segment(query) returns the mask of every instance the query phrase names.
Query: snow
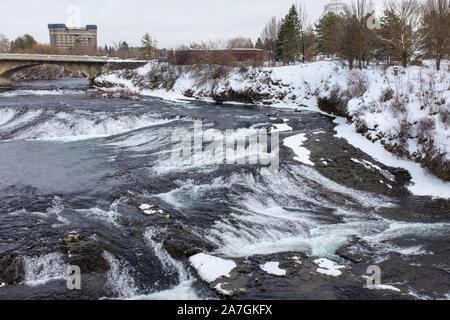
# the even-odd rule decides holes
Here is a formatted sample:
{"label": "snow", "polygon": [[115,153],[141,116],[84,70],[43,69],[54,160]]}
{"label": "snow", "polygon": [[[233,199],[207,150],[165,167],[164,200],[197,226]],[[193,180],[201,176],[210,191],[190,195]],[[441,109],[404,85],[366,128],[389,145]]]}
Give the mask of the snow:
{"label": "snow", "polygon": [[300,258],[301,257],[295,256],[291,258],[293,259],[292,260],[296,263],[300,265],[302,264],[302,262]]}
{"label": "snow", "polygon": [[284,123],[282,124],[273,124],[274,128],[271,129],[271,133],[280,132],[286,132],[294,130],[288,125]]}
{"label": "snow", "polygon": [[400,159],[390,153],[383,147],[379,141],[372,143],[364,137],[356,133],[355,124],[347,124],[345,118],[337,118],[333,121],[337,124],[336,131],[336,137],[342,138],[346,139],[349,143],[358,148],[376,160],[388,166],[402,168],[408,170],[412,177],[412,185],[408,186],[409,191],[414,195],[423,196],[429,196],[437,198],[450,198],[450,182],[445,182],[438,178],[432,175],[424,169],[417,163],[411,161]]}
{"label": "snow", "polygon": [[230,277],[230,272],[237,267],[236,263],[234,261],[222,259],[217,257],[201,253],[193,256],[189,259],[191,266],[195,268],[199,276],[205,281],[209,283],[213,282],[218,279],[222,277]]}
{"label": "snow", "polygon": [[379,284],[381,285],[372,286],[374,287],[369,287],[370,290],[386,290],[390,291],[401,292],[401,290],[393,286],[389,285],[385,285]]}
{"label": "snow", "polygon": [[230,296],[232,295],[232,292],[229,291],[222,288],[222,283],[218,283],[220,284],[217,284],[214,288],[216,291],[223,295]]}
{"label": "snow", "polygon": [[330,260],[325,258],[321,258],[321,259],[314,260],[314,263],[319,267],[316,271],[323,274],[330,276],[336,277],[341,275],[343,273],[339,270],[345,269],[345,266],[341,266]]}
{"label": "snow", "polygon": [[[140,89],[134,85],[133,81],[124,79],[119,71],[99,78],[98,82],[107,81],[134,92],[179,102],[198,99],[206,101],[213,101],[212,94],[219,94],[231,89],[237,92],[249,90],[268,97],[257,103],[278,107],[313,111],[326,114],[318,108],[318,98],[329,98],[331,94],[336,94],[348,102],[347,113],[358,126],[367,128],[367,135],[370,140],[376,140],[392,146],[403,144],[409,158],[420,164],[426,153],[430,158],[439,157],[440,161],[450,161],[450,128],[448,118],[450,111],[450,75],[447,71],[450,65],[448,60],[442,61],[441,71],[437,72],[434,68],[434,60],[425,60],[423,66],[397,67],[385,68],[373,65],[363,70],[350,70],[339,61],[325,61],[275,68],[249,68],[245,72],[238,68],[232,69],[226,77],[212,81],[198,81],[199,71],[187,68],[182,71],[163,71],[163,76],[172,77],[168,72],[176,73],[177,78],[171,90],[161,88],[153,89]],[[364,137],[356,138],[356,126],[347,127],[340,125],[343,119],[338,119],[338,136],[345,136],[350,143],[357,142],[358,147],[364,151],[371,150],[379,156],[376,160],[382,159],[408,170],[413,177],[413,185],[408,188],[415,195],[449,198],[450,184],[435,178],[424,169],[410,161],[406,161],[387,156],[380,149],[380,142],[373,144]],[[284,142],[292,145],[298,155],[296,160],[312,166],[308,151],[298,146],[293,137]],[[147,75],[157,68],[161,68],[161,64],[152,62],[136,70],[141,83],[149,80]],[[293,131],[291,127],[285,124],[274,124],[273,132]],[[193,98],[188,98],[184,94],[188,89],[194,92]],[[362,92],[359,86],[364,83]],[[422,141],[431,141],[431,145]],[[394,68],[398,69],[397,76]]]}
{"label": "snow", "polygon": [[142,211],[150,210],[148,209],[150,209],[154,207],[153,205],[143,204],[139,207]]}
{"label": "snow", "polygon": [[296,156],[295,155],[294,160],[298,161],[307,165],[314,166],[314,163],[310,160],[309,155],[310,157],[310,151],[302,146],[303,142],[305,142],[307,139],[304,134],[298,134],[284,139],[283,144],[287,147],[291,148],[294,152]]}
{"label": "snow", "polygon": [[279,266],[280,263],[278,262],[268,262],[263,265],[260,266],[262,270],[269,274],[277,276],[286,276],[287,273],[286,270],[280,269]]}

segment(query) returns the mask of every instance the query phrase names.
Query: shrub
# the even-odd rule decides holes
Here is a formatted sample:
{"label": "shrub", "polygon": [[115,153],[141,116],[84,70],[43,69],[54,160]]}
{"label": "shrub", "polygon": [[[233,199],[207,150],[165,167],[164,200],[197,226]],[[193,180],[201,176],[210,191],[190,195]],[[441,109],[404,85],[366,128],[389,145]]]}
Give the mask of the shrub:
{"label": "shrub", "polygon": [[385,88],[383,91],[381,96],[380,99],[381,102],[384,103],[393,99],[394,93],[394,91],[390,88]]}
{"label": "shrub", "polygon": [[351,98],[360,97],[367,91],[368,87],[368,79],[366,75],[363,71],[359,70],[352,70],[349,74],[347,81],[348,92],[350,97]]}

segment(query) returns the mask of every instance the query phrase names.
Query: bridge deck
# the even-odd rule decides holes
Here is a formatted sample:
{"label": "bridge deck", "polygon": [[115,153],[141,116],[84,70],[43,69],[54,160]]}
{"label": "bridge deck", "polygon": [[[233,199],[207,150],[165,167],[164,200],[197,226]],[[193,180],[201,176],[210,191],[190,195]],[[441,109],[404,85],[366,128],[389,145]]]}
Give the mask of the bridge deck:
{"label": "bridge deck", "polygon": [[62,62],[85,63],[108,63],[108,57],[104,56],[85,56],[63,55],[54,55],[32,54],[0,54],[0,61],[31,61]]}

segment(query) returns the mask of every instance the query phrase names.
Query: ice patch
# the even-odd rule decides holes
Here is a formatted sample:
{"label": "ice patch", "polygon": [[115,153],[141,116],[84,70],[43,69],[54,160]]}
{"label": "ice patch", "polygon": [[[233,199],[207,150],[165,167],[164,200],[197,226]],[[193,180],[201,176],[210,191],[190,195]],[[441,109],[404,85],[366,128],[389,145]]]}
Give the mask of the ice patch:
{"label": "ice patch", "polygon": [[267,273],[272,275],[279,276],[286,276],[287,273],[286,270],[282,269],[279,268],[280,263],[278,262],[268,262],[263,265],[260,266],[261,269]]}
{"label": "ice patch", "polygon": [[323,274],[335,277],[339,276],[343,273],[339,270],[345,269],[345,266],[341,266],[330,260],[325,258],[321,258],[321,259],[314,260],[314,263],[319,267],[316,271]]}
{"label": "ice patch", "polygon": [[149,210],[150,209],[155,207],[153,205],[143,204],[138,207],[143,211]]}
{"label": "ice patch", "polygon": [[205,281],[210,283],[222,277],[230,277],[230,272],[237,267],[236,263],[230,260],[226,260],[212,256],[201,253],[194,256],[190,257],[189,261],[192,266],[196,269],[200,277]]}
{"label": "ice patch", "polygon": [[368,288],[371,290],[383,290],[390,291],[401,292],[401,290],[393,286],[389,285],[385,285],[379,284],[381,285],[376,285],[372,287]]}
{"label": "ice patch", "polygon": [[284,139],[283,144],[287,147],[291,148],[294,152],[296,156],[295,155],[294,160],[301,162],[307,165],[314,166],[314,163],[309,159],[311,152],[307,149],[303,147],[302,146],[303,142],[307,141],[307,139],[304,134],[298,134]]}
{"label": "ice patch", "polygon": [[282,124],[271,124],[276,128],[272,128],[270,132],[272,133],[279,132],[286,132],[293,131],[292,127],[284,123]]}
{"label": "ice patch", "polygon": [[[378,171],[387,179],[394,182],[395,180],[395,176],[386,170],[381,169],[380,167],[366,160],[360,160],[352,158],[351,160],[354,162],[359,164],[363,166],[367,169],[372,170],[376,170]],[[381,183],[384,183],[382,180]]]}
{"label": "ice patch", "polygon": [[300,265],[302,264],[302,262],[300,258],[300,257],[295,256],[291,258],[293,259],[292,260],[296,263]]}
{"label": "ice patch", "polygon": [[220,284],[217,284],[214,288],[217,292],[223,295],[227,296],[231,296],[232,294],[233,293],[229,291],[222,288],[222,283],[218,283]]}

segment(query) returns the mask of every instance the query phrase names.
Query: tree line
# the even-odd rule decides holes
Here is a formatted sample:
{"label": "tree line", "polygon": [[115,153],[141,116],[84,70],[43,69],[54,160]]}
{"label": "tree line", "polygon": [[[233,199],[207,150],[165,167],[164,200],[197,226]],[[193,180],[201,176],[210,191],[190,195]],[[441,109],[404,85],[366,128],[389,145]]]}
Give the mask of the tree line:
{"label": "tree line", "polygon": [[[372,62],[376,63],[399,64],[405,67],[412,64],[420,64],[421,59],[436,59],[436,69],[440,70],[441,60],[449,58],[450,20],[450,0],[387,0],[381,16],[375,16],[372,0],[353,0],[342,14],[328,13],[315,24],[309,22],[307,11],[303,5],[292,5],[284,19],[271,18],[254,44],[251,39],[244,37],[236,37],[224,43],[217,41],[204,42],[181,46],[180,49],[214,49],[257,48],[265,51],[270,60],[290,64],[315,60],[319,56],[345,60],[351,68],[363,68]],[[125,41],[119,41],[112,46],[96,49],[75,46],[68,52],[38,43],[28,34],[11,41],[0,34],[0,52],[39,53],[103,55],[151,60],[157,58],[157,41],[146,32],[139,47],[132,47]]]}
{"label": "tree line", "polygon": [[157,41],[152,38],[149,33],[146,33],[141,40],[141,45],[138,47],[132,47],[125,41],[120,41],[115,43],[111,46],[106,45],[102,48],[92,48],[84,46],[79,42],[76,41],[73,47],[69,50],[65,50],[51,46],[52,45],[38,43],[32,35],[27,34],[18,37],[14,40],[10,41],[6,36],[0,34],[0,53],[11,53],[34,54],[80,55],[103,56],[120,57],[118,58],[126,59],[130,58],[148,60],[155,59],[157,56]]}
{"label": "tree line", "polygon": [[289,64],[300,62],[315,58],[319,55],[346,60],[350,68],[362,68],[371,62],[392,64],[397,63],[405,67],[412,64],[420,64],[421,59],[435,59],[438,71],[442,60],[449,57],[450,21],[450,0],[388,0],[380,17],[375,16],[374,7],[371,0],[354,0],[342,14],[329,13],[323,17],[314,26],[309,23],[307,13],[304,7],[293,5],[286,16],[280,22],[274,17],[269,21],[257,42],[256,47],[268,51],[273,60]]}

